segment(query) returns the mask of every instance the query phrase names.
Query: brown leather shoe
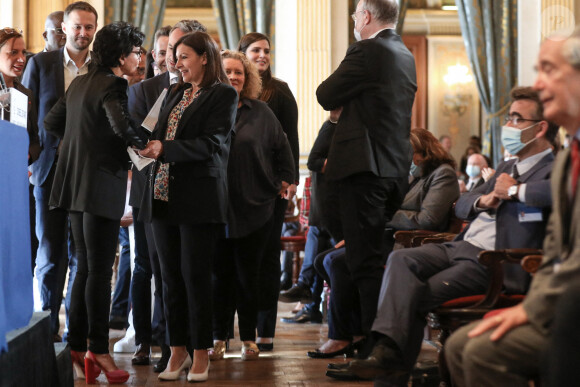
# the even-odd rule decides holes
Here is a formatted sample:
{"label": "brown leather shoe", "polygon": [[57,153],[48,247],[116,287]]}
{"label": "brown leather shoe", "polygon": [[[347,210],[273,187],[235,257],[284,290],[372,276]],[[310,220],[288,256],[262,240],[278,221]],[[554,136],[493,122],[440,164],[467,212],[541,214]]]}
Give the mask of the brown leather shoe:
{"label": "brown leather shoe", "polygon": [[133,356],[132,359],[132,364],[135,365],[149,365],[150,363],[150,355],[151,353],[150,348],[150,344],[148,343],[142,343],[137,346],[136,351]]}

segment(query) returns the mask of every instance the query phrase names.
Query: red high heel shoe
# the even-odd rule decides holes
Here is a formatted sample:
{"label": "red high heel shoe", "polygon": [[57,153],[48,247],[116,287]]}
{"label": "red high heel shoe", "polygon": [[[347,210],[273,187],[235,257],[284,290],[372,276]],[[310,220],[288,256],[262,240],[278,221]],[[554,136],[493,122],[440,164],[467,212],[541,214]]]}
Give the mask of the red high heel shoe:
{"label": "red high heel shoe", "polygon": [[79,352],[72,350],[69,352],[71,353],[71,357],[73,369],[75,376],[75,378],[84,379],[85,377],[85,357],[84,352]]}
{"label": "red high heel shoe", "polygon": [[94,384],[96,379],[100,374],[103,370],[107,379],[110,384],[119,384],[124,383],[128,380],[130,375],[127,371],[119,369],[107,372],[103,368],[99,363],[95,356],[91,351],[87,351],[85,358],[85,368],[86,384]]}

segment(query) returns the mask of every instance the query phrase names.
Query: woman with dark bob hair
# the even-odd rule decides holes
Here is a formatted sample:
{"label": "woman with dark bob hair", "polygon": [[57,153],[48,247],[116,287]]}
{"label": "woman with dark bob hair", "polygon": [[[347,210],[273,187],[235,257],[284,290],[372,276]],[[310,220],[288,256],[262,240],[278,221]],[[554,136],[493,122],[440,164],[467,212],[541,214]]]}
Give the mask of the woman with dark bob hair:
{"label": "woman with dark bob hair", "polygon": [[240,338],[243,342],[241,358],[246,361],[259,357],[259,350],[255,342],[258,310],[257,301],[259,294],[259,268],[263,259],[264,247],[271,233],[276,198],[284,193],[294,178],[294,163],[290,147],[279,122],[269,107],[263,102],[256,99],[261,89],[261,82],[256,67],[241,52],[225,50],[222,54],[224,68],[231,84],[239,94],[238,110],[228,166],[228,180],[229,196],[227,238],[220,240],[214,272],[214,347],[211,355],[213,361],[224,357],[233,308],[237,309]]}
{"label": "woman with dark bob hair", "polygon": [[[208,348],[212,347],[212,272],[218,240],[224,236],[227,204],[227,165],[232,131],[236,116],[238,97],[236,90],[230,86],[223,69],[219,48],[213,39],[205,32],[194,32],[179,39],[174,46],[174,60],[182,78],[180,82],[170,87],[150,142],[140,154],[157,160],[151,170],[140,208],[142,220],[151,221],[156,246],[160,261],[164,303],[171,353],[167,368],[158,377],[162,380],[178,380],[182,371],[188,371],[187,381],[205,381],[208,377],[209,365]],[[189,340],[193,350],[193,362],[186,349]]]}
{"label": "woman with dark bob hair", "polygon": [[[277,306],[280,287],[280,237],[288,202],[295,194],[299,179],[299,151],[297,123],[298,119],[298,110],[295,98],[286,83],[272,76],[270,64],[270,41],[267,35],[255,32],[243,35],[238,45],[238,50],[244,53],[257,67],[262,81],[262,91],[257,99],[267,103],[281,124],[283,129],[286,134],[293,154],[295,170],[295,177],[286,194],[276,200],[272,230],[271,234],[265,249],[263,262],[260,269],[260,291],[257,346],[263,351],[271,351],[273,347],[273,341],[277,318]],[[284,280],[289,287],[292,274],[285,271]]]}
{"label": "woman with dark bob hair", "polygon": [[109,317],[112,268],[116,252],[120,221],[124,211],[127,184],[128,156],[126,149],[128,145],[141,149],[146,145],[132,126],[127,109],[127,81],[121,76],[136,74],[140,59],[140,49],[144,36],[138,29],[125,22],[116,22],[102,28],[96,35],[94,46],[93,64],[87,74],[74,79],[63,98],[59,100],[45,118],[45,129],[62,139],[49,205],[68,210],[78,258],[77,274],[73,285],[70,310],[68,340],[75,369],[84,369],[87,384],[93,383],[102,370],[110,383],[124,383],[129,377],[128,372],[118,369],[109,353]]}

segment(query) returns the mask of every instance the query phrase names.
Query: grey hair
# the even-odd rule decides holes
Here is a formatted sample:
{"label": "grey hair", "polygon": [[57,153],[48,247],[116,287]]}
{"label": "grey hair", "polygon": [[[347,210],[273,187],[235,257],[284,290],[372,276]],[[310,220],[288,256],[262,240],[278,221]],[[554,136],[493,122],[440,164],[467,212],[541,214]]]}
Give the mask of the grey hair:
{"label": "grey hair", "polygon": [[196,20],[191,20],[185,19],[187,20],[182,20],[176,23],[171,29],[170,33],[179,28],[182,32],[186,33],[190,33],[199,31],[203,32],[207,32],[207,30],[205,26]]}
{"label": "grey hair", "polygon": [[364,6],[363,8],[368,11],[374,18],[383,23],[388,24],[397,24],[398,20],[399,10],[398,4],[396,0],[359,0],[362,1]]}
{"label": "grey hair", "polygon": [[564,58],[568,61],[571,66],[577,70],[580,70],[580,27],[577,27],[574,31],[569,37],[564,44],[562,51]]}

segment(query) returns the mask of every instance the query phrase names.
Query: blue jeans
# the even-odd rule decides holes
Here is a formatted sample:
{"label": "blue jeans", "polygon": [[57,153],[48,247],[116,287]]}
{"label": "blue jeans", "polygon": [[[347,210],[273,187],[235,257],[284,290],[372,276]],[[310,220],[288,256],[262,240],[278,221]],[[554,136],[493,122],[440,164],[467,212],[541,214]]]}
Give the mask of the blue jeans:
{"label": "blue jeans", "polygon": [[126,322],[130,308],[129,302],[131,283],[131,271],[130,262],[131,258],[130,253],[130,245],[128,227],[121,227],[119,231],[119,242],[121,249],[118,267],[117,276],[112,302],[111,312],[110,313],[111,317],[122,317]]}
{"label": "blue jeans", "polygon": [[308,311],[319,310],[323,287],[324,279],[317,274],[314,265],[314,260],[317,254],[331,247],[334,243],[328,233],[316,226],[309,226],[305,247],[304,258],[298,282],[306,285],[311,288],[313,298],[313,302],[305,306]]}
{"label": "blue jeans", "polygon": [[52,180],[54,176],[54,165],[44,185],[34,187],[34,192],[36,211],[36,233],[39,243],[36,258],[36,273],[42,310],[51,310],[51,332],[56,335],[59,331],[60,325],[58,316],[63,297],[63,292],[68,269],[69,275],[67,294],[65,299],[66,323],[68,327],[71,291],[77,270],[77,257],[70,227],[68,212],[61,209],[50,209],[48,203],[52,186]]}

